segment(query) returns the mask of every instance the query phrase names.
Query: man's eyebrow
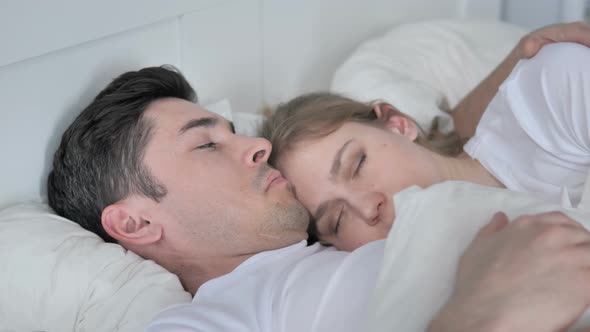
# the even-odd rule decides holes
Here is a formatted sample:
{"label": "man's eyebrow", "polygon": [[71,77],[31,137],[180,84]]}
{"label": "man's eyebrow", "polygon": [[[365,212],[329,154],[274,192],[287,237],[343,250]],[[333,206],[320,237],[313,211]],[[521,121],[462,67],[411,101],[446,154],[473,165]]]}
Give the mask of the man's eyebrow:
{"label": "man's eyebrow", "polygon": [[202,118],[194,119],[190,120],[181,127],[179,131],[179,135],[181,135],[190,130],[194,128],[206,127],[208,128],[213,127],[218,124],[218,119],[213,117],[204,117],[206,118]]}
{"label": "man's eyebrow", "polygon": [[233,134],[237,134],[236,133],[235,127],[233,121],[228,121],[230,130]]}
{"label": "man's eyebrow", "polygon": [[342,146],[337,152],[334,157],[330,171],[330,177],[332,178],[337,175],[340,170],[341,166],[341,161],[342,155],[346,148],[353,140],[354,139],[349,139],[351,140],[346,141]]}

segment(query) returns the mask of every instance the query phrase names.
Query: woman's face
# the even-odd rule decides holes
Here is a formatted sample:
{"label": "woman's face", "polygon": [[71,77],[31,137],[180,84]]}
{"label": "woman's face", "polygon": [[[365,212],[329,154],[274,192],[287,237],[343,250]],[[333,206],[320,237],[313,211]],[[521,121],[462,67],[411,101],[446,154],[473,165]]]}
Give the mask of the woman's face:
{"label": "woman's face", "polygon": [[432,152],[414,143],[414,138],[395,127],[382,128],[355,122],[347,122],[337,130],[325,137],[312,141],[303,141],[279,159],[279,168],[290,181],[295,190],[297,197],[310,212],[316,223],[319,238],[324,242],[330,243],[339,249],[351,251],[369,242],[385,238],[393,223],[395,213],[392,199],[394,194],[412,185],[426,187],[439,181],[438,173],[431,160]]}

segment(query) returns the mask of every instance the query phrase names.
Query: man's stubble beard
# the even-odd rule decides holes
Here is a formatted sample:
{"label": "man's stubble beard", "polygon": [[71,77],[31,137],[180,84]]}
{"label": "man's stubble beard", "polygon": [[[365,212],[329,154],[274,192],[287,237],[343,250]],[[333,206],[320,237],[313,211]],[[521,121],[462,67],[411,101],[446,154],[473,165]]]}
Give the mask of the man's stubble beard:
{"label": "man's stubble beard", "polygon": [[[286,202],[275,202],[265,215],[265,222],[262,223],[259,230],[260,235],[271,238],[280,239],[294,232],[306,232],[309,222],[309,213],[303,206],[294,196],[291,184],[287,183],[287,189],[292,197],[292,199]],[[266,179],[271,169],[270,165],[262,164],[259,168],[256,176],[252,184],[257,191],[264,193],[266,186]]]}

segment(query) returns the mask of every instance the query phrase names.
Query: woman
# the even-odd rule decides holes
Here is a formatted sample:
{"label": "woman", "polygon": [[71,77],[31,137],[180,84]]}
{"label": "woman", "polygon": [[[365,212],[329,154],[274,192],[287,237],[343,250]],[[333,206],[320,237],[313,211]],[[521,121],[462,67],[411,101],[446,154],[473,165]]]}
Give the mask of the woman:
{"label": "woman", "polygon": [[[566,187],[575,198],[579,196],[590,165],[590,123],[587,115],[590,101],[590,50],[578,45],[564,44],[549,48],[530,60],[520,63],[495,96],[498,87],[519,60],[535,54],[543,45],[553,41],[574,41],[590,46],[590,29],[583,24],[549,26],[525,37],[506,60],[460,104],[454,114],[460,137],[469,137],[481,117],[476,134],[461,151],[457,137],[426,136],[409,117],[387,104],[366,105],[340,96],[324,93],[304,95],[278,107],[273,116],[264,123],[262,134],[274,144],[271,161],[291,182],[298,198],[312,215],[311,232],[323,242],[344,250],[352,250],[370,241],[385,238],[393,223],[395,215],[392,197],[398,192],[413,185],[425,187],[447,180],[458,180],[522,191],[532,191],[553,199],[560,197],[562,187]],[[481,116],[490,100],[486,113]]]}

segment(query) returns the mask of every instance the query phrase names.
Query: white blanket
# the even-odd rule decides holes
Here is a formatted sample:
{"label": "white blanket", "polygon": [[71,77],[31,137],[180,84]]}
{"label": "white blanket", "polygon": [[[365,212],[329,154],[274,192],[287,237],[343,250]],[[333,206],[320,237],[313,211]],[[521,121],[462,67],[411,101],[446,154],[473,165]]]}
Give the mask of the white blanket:
{"label": "white blanket", "polygon": [[[424,189],[413,187],[400,193],[394,197],[397,216],[387,239],[382,267],[368,310],[368,327],[363,331],[424,331],[428,323],[449,297],[452,291],[456,270],[460,257],[479,229],[488,222],[495,212],[504,211],[511,218],[524,214],[560,210],[582,223],[588,228],[590,224],[590,210],[587,204],[583,207],[573,208],[565,200],[560,204],[550,204],[529,194],[519,193],[461,182],[447,182]],[[590,312],[587,311],[575,327],[590,326]],[[587,201],[590,195],[585,194],[583,204]]]}

